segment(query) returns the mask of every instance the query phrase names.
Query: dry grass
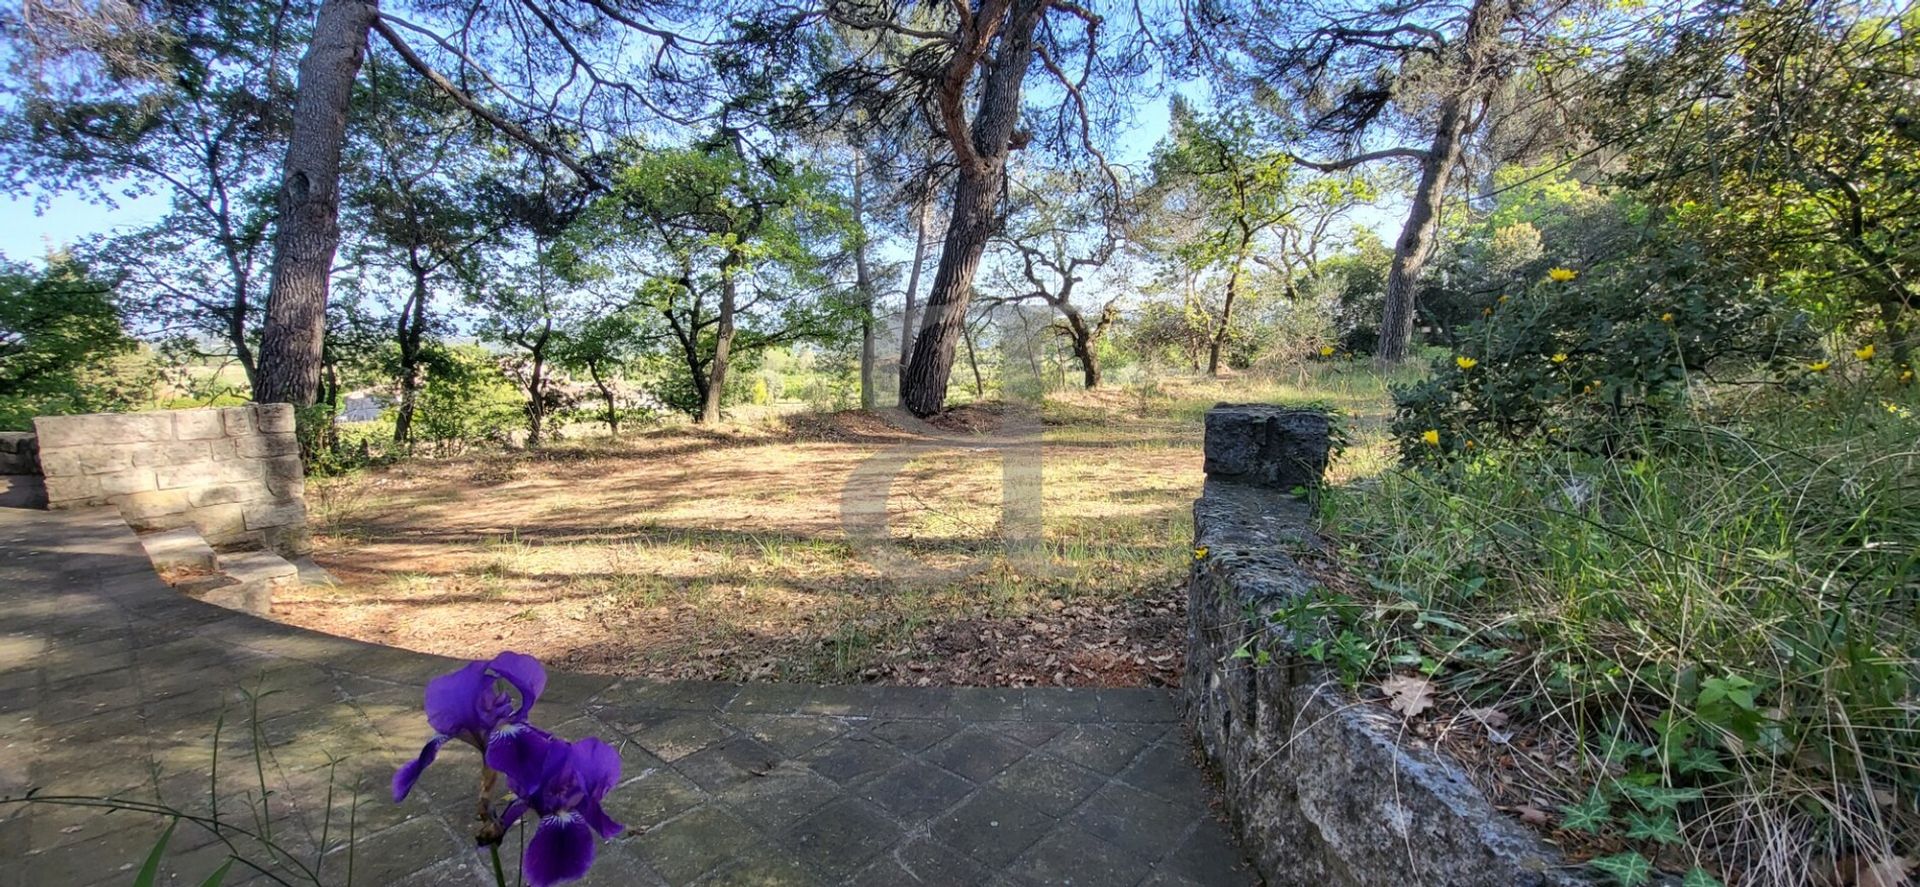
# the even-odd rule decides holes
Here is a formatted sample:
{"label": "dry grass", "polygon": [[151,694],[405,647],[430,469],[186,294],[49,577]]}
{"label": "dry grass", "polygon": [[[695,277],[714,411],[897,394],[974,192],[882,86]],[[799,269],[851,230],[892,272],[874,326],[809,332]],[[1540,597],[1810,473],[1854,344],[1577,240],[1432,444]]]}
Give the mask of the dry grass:
{"label": "dry grass", "polygon": [[[392,645],[457,656],[484,656],[503,648],[527,651],[565,669],[668,677],[983,684],[1139,685],[1174,681],[1184,632],[1184,577],[1191,535],[1190,505],[1200,486],[1200,417],[1214,400],[1328,400],[1329,391],[1377,412],[1382,388],[1370,374],[1355,373],[1338,386],[1243,380],[1064,395],[1046,404],[1042,454],[1043,543],[1038,552],[1006,552],[1001,543],[1002,466],[998,451],[920,448],[897,470],[890,489],[851,479],[860,463],[889,448],[926,441],[866,413],[800,417],[788,428],[672,429],[539,451],[407,463],[316,485],[317,558],[342,584],[289,596],[275,606],[284,621]],[[931,576],[856,552],[843,528],[842,504],[850,496],[885,500],[892,537],[905,555],[936,570]],[[990,408],[969,407],[942,423],[961,432],[990,431],[1003,419]],[[1347,464],[1367,464],[1364,447]]]}

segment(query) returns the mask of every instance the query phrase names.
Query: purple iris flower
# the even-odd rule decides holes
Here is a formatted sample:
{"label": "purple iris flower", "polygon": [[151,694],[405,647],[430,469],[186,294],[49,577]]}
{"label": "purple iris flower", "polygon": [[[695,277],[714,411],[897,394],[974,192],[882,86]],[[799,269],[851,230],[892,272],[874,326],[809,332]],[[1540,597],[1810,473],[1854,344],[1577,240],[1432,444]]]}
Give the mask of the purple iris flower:
{"label": "purple iris flower", "polygon": [[[402,766],[393,777],[392,790],[395,803],[403,800],[446,742],[457,739],[485,751],[494,732],[504,725],[521,725],[546,684],[545,670],[533,656],[504,651],[489,661],[475,661],[456,671],[430,680],[425,688],[425,710],[429,724],[437,734],[425,744],[417,759]],[[503,681],[515,692],[510,693],[499,687]]]}
{"label": "purple iris flower", "polygon": [[606,815],[600,802],[619,779],[621,767],[618,751],[594,737],[571,743],[526,724],[514,724],[497,732],[486,750],[486,766],[503,773],[515,796],[502,817],[502,827],[510,827],[529,810],[539,818],[523,859],[522,870],[532,887],[543,887],[580,878],[588,872],[596,856],[596,836],[609,839],[625,829]]}

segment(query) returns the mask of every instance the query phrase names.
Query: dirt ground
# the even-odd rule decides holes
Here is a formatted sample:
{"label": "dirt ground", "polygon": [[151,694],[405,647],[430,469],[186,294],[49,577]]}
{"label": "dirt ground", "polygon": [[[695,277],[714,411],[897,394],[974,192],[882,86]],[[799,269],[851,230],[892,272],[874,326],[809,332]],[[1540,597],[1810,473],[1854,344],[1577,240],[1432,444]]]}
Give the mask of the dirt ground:
{"label": "dirt ground", "polygon": [[[950,448],[867,412],[796,416],[777,426],[672,429],[571,443],[546,450],[409,462],[309,485],[320,562],[341,584],[287,595],[276,602],[276,617],[294,624],[411,649],[472,658],[516,648],[566,670],[686,678],[980,685],[1154,686],[1176,681],[1184,628],[1184,581],[1191,531],[1190,505],[1202,480],[1197,416],[1144,418],[1124,394],[1049,404],[1040,455],[1042,544],[1009,551],[1002,543],[1003,451],[988,448],[1022,418],[990,407],[965,408],[938,421]],[[843,521],[884,501],[893,546],[889,553],[851,544]]]}

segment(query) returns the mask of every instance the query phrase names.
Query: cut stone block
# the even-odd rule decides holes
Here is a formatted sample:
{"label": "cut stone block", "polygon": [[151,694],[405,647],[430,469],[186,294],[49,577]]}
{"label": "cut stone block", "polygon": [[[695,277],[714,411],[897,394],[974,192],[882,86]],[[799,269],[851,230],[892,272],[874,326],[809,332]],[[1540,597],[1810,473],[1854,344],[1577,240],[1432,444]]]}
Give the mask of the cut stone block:
{"label": "cut stone block", "polygon": [[217,567],[218,561],[214,551],[193,527],[182,527],[173,530],[142,536],[140,540],[155,568],[163,573],[174,570],[214,571]]}
{"label": "cut stone block", "polygon": [[176,438],[183,441],[219,439],[225,435],[223,419],[220,411],[216,409],[177,410],[174,415]]}
{"label": "cut stone block", "polygon": [[270,612],[274,593],[296,588],[299,582],[298,568],[293,564],[270,551],[248,551],[222,556],[221,561],[222,571],[237,584],[216,589],[200,598],[210,603],[263,616]]}
{"label": "cut stone block", "polygon": [[1233,479],[1288,490],[1298,487],[1316,487],[1321,483],[1329,458],[1331,439],[1330,416],[1319,410],[1289,408],[1266,404],[1219,404],[1208,411],[1205,417],[1204,470],[1209,477]]}
{"label": "cut stone block", "polygon": [[256,404],[254,408],[256,412],[257,424],[260,431],[267,434],[293,434],[296,430],[296,415],[292,404],[276,403],[274,404]]}

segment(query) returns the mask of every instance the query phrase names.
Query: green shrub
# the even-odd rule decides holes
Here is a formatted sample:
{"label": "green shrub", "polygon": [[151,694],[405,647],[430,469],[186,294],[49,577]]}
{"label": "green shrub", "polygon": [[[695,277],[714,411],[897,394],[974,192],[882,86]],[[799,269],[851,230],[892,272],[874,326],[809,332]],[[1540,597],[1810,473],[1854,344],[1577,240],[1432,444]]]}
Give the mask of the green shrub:
{"label": "green shrub", "polygon": [[1818,346],[1805,315],[1774,298],[1763,286],[1741,282],[1697,246],[1661,239],[1643,253],[1584,272],[1574,269],[1545,269],[1532,285],[1497,296],[1481,320],[1464,329],[1457,353],[1437,359],[1427,380],[1395,392],[1397,415],[1391,427],[1404,458],[1414,462],[1462,454],[1494,444],[1539,439],[1590,452],[1613,452],[1630,445],[1639,425],[1663,420],[1695,385],[1737,375],[1797,380]]}
{"label": "green shrub", "polygon": [[424,384],[418,395],[412,432],[413,439],[440,452],[456,452],[479,443],[505,444],[525,423],[525,396],[484,350],[473,345],[432,350],[427,365]]}

